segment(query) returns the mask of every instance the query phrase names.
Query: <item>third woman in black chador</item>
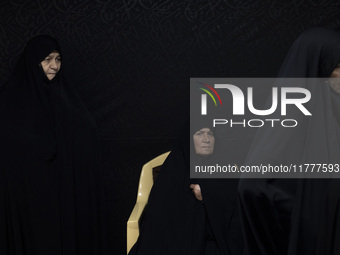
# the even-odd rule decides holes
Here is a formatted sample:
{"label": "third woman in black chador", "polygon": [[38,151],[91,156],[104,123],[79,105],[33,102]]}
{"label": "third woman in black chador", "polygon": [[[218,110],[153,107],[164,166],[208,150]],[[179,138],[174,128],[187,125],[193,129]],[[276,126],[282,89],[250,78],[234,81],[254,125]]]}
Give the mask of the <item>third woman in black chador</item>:
{"label": "third woman in black chador", "polygon": [[[269,164],[274,165],[300,165],[316,163],[335,166],[340,163],[340,117],[339,113],[340,103],[336,79],[339,78],[340,48],[340,34],[330,29],[317,27],[309,29],[302,33],[293,44],[280,70],[277,86],[295,86],[307,89],[311,92],[311,100],[304,105],[311,112],[312,116],[305,116],[298,110],[291,115],[298,121],[298,126],[294,128],[266,128],[259,130],[250,149],[246,162],[247,165]],[[289,175],[287,179],[270,178],[266,179],[248,179],[246,174],[240,181],[239,190],[241,203],[242,223],[246,241],[246,255],[263,254],[270,255],[287,254],[292,255],[315,254],[318,249],[320,254],[334,254],[326,251],[333,248],[325,245],[325,241],[334,244],[332,228],[322,233],[328,218],[332,215],[332,221],[337,222],[335,207],[330,210],[326,208],[326,203],[333,192],[330,188],[334,186],[340,187],[339,175],[328,172],[318,176],[304,172],[299,176]],[[280,78],[303,78],[292,80],[285,84],[286,80]]]}

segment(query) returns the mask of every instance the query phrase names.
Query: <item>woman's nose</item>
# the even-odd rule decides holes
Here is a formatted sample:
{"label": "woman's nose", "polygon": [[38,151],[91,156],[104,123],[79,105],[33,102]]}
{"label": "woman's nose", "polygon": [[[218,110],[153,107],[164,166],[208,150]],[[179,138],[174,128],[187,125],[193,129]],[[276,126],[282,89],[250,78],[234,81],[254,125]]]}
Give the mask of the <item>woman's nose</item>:
{"label": "woman's nose", "polygon": [[210,142],[210,140],[208,134],[204,134],[203,137],[203,141],[206,142]]}
{"label": "woman's nose", "polygon": [[57,69],[58,67],[57,62],[56,64],[56,60],[52,60],[51,65],[52,70],[53,69]]}

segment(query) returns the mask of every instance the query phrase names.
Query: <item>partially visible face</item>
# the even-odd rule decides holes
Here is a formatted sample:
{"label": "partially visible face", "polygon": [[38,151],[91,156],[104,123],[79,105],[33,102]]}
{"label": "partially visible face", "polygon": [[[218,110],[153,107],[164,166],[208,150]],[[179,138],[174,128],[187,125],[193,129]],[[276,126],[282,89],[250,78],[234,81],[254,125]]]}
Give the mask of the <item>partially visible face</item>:
{"label": "partially visible face", "polygon": [[52,80],[56,75],[59,71],[61,66],[61,57],[59,53],[60,52],[54,51],[48,55],[41,63],[41,67],[42,67],[44,72],[49,80]]}
{"label": "partially visible face", "polygon": [[194,145],[196,153],[197,154],[203,156],[207,156],[212,154],[214,149],[215,139],[213,132],[208,128],[203,128],[196,132],[193,136]]}
{"label": "partially visible face", "polygon": [[336,93],[340,93],[340,62],[335,68],[332,73],[329,80],[329,85]]}

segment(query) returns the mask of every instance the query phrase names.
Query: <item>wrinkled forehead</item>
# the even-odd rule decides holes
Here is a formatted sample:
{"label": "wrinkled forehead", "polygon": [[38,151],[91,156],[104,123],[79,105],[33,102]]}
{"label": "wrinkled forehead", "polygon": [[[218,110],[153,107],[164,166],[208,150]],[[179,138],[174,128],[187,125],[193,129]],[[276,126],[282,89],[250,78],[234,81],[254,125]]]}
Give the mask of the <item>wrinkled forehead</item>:
{"label": "wrinkled forehead", "polygon": [[208,133],[213,131],[208,127],[204,127],[200,129],[195,132],[201,132]]}
{"label": "wrinkled forehead", "polygon": [[53,38],[49,36],[45,35],[41,35],[33,38],[28,42],[25,48],[25,56],[29,62],[35,63],[39,63],[43,60],[51,53],[55,51],[60,53],[60,48],[58,42]]}

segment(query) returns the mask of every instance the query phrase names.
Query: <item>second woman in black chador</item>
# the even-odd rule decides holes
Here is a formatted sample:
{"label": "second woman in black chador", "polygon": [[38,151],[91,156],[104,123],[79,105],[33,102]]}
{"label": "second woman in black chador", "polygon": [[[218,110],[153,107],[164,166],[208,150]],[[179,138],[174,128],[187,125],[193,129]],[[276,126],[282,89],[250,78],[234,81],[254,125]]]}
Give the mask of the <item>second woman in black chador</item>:
{"label": "second woman in black chador", "polygon": [[[218,151],[218,138],[214,136],[214,143],[213,156],[211,153],[213,129],[202,123],[189,127],[189,122],[163,165],[151,192],[145,215],[143,219],[139,239],[129,254],[142,255],[171,255],[175,254],[210,255],[241,255],[243,250],[240,225],[237,206],[237,189],[238,179],[190,179],[190,162],[202,166],[214,162],[214,156]],[[194,137],[207,135],[203,151],[198,151],[193,143]],[[196,199],[190,187],[193,183],[200,185],[203,203]],[[190,150],[194,154],[190,159]]]}

